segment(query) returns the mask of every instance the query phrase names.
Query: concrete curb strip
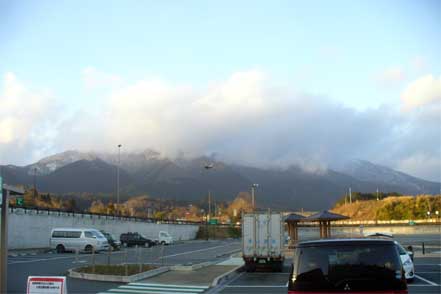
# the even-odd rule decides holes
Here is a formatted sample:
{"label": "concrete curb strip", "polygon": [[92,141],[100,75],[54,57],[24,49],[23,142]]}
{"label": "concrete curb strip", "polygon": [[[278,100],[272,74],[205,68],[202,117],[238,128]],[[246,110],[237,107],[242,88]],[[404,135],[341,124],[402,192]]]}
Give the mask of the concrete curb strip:
{"label": "concrete curb strip", "polygon": [[217,262],[209,261],[207,262],[206,262],[190,265],[181,265],[183,264],[172,266],[170,269],[174,271],[190,271],[197,270],[202,268],[207,267],[216,263]]}
{"label": "concrete curb strip", "polygon": [[243,265],[240,265],[227,272],[220,275],[213,280],[211,284],[211,287],[214,287],[218,285],[222,282],[226,280],[228,280],[233,276],[242,268],[243,268]]}
{"label": "concrete curb strip", "polygon": [[94,274],[82,273],[75,271],[79,268],[73,268],[68,271],[68,277],[75,278],[88,280],[103,281],[114,282],[129,283],[152,277],[161,274],[170,270],[169,266],[166,266],[155,269],[130,276],[106,275]]}

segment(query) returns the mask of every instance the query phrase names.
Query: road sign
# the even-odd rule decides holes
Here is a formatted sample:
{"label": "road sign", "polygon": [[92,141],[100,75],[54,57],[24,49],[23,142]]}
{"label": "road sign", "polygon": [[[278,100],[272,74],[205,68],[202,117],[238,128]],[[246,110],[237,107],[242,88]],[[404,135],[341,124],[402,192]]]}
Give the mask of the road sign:
{"label": "road sign", "polygon": [[19,206],[23,206],[24,204],[24,199],[20,197],[16,198],[16,205]]}
{"label": "road sign", "polygon": [[66,277],[62,276],[29,276],[27,283],[27,294],[67,294]]}
{"label": "road sign", "polygon": [[218,220],[216,219],[210,219],[209,222],[210,225],[217,225],[218,224]]}

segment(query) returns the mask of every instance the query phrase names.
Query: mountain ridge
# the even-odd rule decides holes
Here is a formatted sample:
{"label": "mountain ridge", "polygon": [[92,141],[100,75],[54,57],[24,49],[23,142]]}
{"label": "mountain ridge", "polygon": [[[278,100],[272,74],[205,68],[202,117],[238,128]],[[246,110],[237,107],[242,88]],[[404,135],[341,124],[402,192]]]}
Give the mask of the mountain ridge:
{"label": "mountain ridge", "polygon": [[[298,166],[291,166],[287,168],[261,168],[216,161],[208,157],[170,159],[153,150],[147,149],[142,152],[121,154],[120,169],[120,189],[122,198],[147,193],[154,197],[190,201],[200,201],[206,198],[209,190],[215,200],[230,201],[240,192],[248,191],[253,183],[259,184],[256,194],[258,206],[265,207],[300,209],[322,209],[331,207],[351,187],[352,191],[373,192],[378,188],[383,192],[397,192],[410,195],[439,193],[440,183],[423,180],[392,169],[363,160],[359,160],[353,165],[342,170],[326,169],[316,172],[307,171]],[[32,185],[35,174],[38,189],[46,192],[59,193],[83,193],[81,192],[116,194],[116,173],[118,161],[118,154],[90,152],[82,152],[71,150],[44,158],[32,164],[22,167],[10,165],[2,166],[2,173],[6,181],[12,184]],[[204,165],[213,161],[215,168],[205,170]]]}

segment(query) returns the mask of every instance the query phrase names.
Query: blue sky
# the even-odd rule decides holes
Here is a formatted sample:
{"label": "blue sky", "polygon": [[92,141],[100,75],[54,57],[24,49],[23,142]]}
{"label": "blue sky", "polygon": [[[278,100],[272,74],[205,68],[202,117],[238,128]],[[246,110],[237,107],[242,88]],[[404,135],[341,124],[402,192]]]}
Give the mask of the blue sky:
{"label": "blue sky", "polygon": [[[175,85],[187,85],[199,89],[227,80],[236,72],[255,70],[264,72],[271,79],[271,86],[327,98],[332,102],[360,112],[383,107],[399,108],[403,92],[410,83],[425,75],[439,76],[441,72],[441,1],[435,1],[192,1],[30,1],[3,0],[0,4],[0,75],[11,73],[31,91],[49,91],[64,112],[69,113],[99,106],[109,97],[110,88],[91,91],[85,88],[82,74],[86,68],[91,67],[104,74],[118,76],[126,86],[148,78],[160,79]],[[54,146],[53,151],[62,148]]]}

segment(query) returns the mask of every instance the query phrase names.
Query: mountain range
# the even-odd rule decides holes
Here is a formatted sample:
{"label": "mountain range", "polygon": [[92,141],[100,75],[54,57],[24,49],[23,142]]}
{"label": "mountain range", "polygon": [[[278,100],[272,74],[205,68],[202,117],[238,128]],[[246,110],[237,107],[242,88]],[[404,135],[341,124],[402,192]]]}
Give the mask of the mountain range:
{"label": "mountain range", "polygon": [[[365,192],[375,192],[377,188],[382,192],[395,192],[412,195],[421,194],[440,194],[441,183],[423,180],[392,169],[363,160],[352,160],[335,169],[324,169],[312,172],[296,166],[285,168],[261,168],[216,161],[208,157],[170,159],[153,150],[148,149],[142,152],[126,153],[120,154],[120,161],[117,154],[89,152],[68,151],[44,158],[35,163],[25,166],[6,165],[0,166],[4,181],[10,184],[31,186],[35,182],[39,191],[61,194],[80,192],[110,194],[113,198],[116,192],[117,172],[118,161],[120,168],[120,191],[121,199],[126,200],[131,196],[147,194],[153,197],[189,201],[200,201],[206,198],[209,190],[215,200],[232,201],[240,191],[249,191],[253,183],[259,183],[256,193],[256,206],[298,210],[299,209],[315,210],[329,208],[352,187],[352,191]],[[213,168],[208,169],[204,167],[209,163],[213,163]]]}

